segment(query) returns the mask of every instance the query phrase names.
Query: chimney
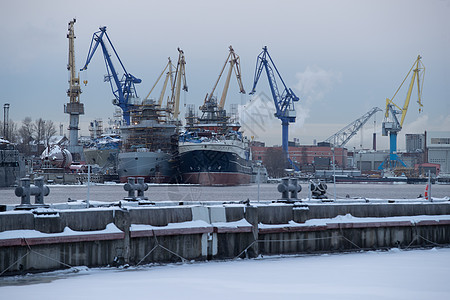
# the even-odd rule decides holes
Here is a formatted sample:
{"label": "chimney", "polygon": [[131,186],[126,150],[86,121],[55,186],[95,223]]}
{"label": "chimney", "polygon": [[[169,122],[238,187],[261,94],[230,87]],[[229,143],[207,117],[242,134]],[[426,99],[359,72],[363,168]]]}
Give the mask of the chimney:
{"label": "chimney", "polygon": [[373,136],[373,150],[376,151],[376,134],[374,131]]}

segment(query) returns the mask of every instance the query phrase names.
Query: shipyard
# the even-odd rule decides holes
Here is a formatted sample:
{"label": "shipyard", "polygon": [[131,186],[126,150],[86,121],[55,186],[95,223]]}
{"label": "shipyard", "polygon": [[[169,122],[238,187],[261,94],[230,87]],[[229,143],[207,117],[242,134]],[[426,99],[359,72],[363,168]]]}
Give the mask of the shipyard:
{"label": "shipyard", "polygon": [[[408,299],[447,298],[450,290],[443,282],[450,270],[443,262],[450,258],[450,88],[447,78],[449,41],[439,37],[448,26],[449,7],[437,2],[419,3],[411,10],[413,18],[405,16],[401,4],[352,1],[341,5],[325,0],[320,5],[306,2],[259,3],[258,7],[232,0],[233,8],[200,0],[187,4],[137,1],[120,9],[111,7],[120,2],[92,3],[82,0],[79,6],[64,9],[52,1],[40,5],[24,0],[30,9],[23,13],[18,3],[7,3],[2,38],[6,45],[0,51],[4,67],[2,78],[4,94],[0,98],[0,292],[12,300],[22,285],[23,294],[42,299],[60,298],[62,291],[54,282],[62,282],[65,290],[72,289],[81,277],[92,278],[85,291],[76,291],[68,298],[139,298],[152,293],[157,298],[204,298],[206,292],[217,299],[277,299],[311,297],[318,299],[403,298]],[[104,281],[97,276],[105,276],[113,287],[97,295],[94,287]],[[114,291],[120,285],[112,276],[119,272],[127,291]],[[394,17],[381,26],[378,14]],[[39,290],[47,282],[54,293]],[[423,288],[419,290],[416,276],[422,277]],[[397,283],[396,273],[405,280]],[[367,277],[367,286],[359,281]],[[322,284],[323,291],[312,286]]]}

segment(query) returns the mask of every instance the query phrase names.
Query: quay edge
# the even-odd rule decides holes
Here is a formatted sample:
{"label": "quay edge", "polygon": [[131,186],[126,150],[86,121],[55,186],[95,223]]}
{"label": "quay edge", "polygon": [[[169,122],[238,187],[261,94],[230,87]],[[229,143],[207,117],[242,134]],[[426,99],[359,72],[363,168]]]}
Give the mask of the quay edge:
{"label": "quay edge", "polygon": [[128,265],[214,259],[230,259],[238,257],[255,257],[263,255],[314,253],[374,249],[419,247],[440,245],[445,246],[450,244],[450,201],[429,203],[392,203],[344,204],[326,203],[320,204],[288,203],[212,204],[204,205],[198,204],[184,205],[159,203],[155,205],[139,205],[135,202],[128,205],[125,201],[121,206],[80,209],[57,209],[30,211],[12,211],[0,212],[0,272],[2,276],[60,269],[78,266],[98,267],[103,266]]}

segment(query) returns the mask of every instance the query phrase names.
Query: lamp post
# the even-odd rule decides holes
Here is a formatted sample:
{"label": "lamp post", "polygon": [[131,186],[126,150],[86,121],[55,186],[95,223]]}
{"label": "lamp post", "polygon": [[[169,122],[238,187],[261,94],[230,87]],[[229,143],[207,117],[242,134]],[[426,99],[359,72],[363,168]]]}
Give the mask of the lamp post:
{"label": "lamp post", "polygon": [[257,178],[258,186],[258,190],[257,201],[260,202],[260,176],[261,162],[258,162],[257,165],[258,169]]}
{"label": "lamp post", "polygon": [[88,166],[88,174],[87,191],[87,199],[86,204],[87,202],[87,208],[91,207],[90,206],[90,182],[91,166],[90,164],[86,165]]}
{"label": "lamp post", "polygon": [[336,176],[335,171],[335,148],[333,147],[331,148],[333,155],[333,176],[334,192],[334,199],[336,202],[336,181],[335,174]]}

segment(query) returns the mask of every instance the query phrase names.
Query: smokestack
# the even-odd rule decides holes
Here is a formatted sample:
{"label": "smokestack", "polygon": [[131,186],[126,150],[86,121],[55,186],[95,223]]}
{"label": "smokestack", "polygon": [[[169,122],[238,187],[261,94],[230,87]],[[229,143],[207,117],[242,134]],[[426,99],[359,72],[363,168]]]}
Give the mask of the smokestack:
{"label": "smokestack", "polygon": [[376,151],[376,134],[374,131],[373,136],[373,150]]}
{"label": "smokestack", "polygon": [[4,124],[3,133],[5,140],[8,140],[9,130],[9,109],[10,105],[9,103],[5,103],[4,106]]}

